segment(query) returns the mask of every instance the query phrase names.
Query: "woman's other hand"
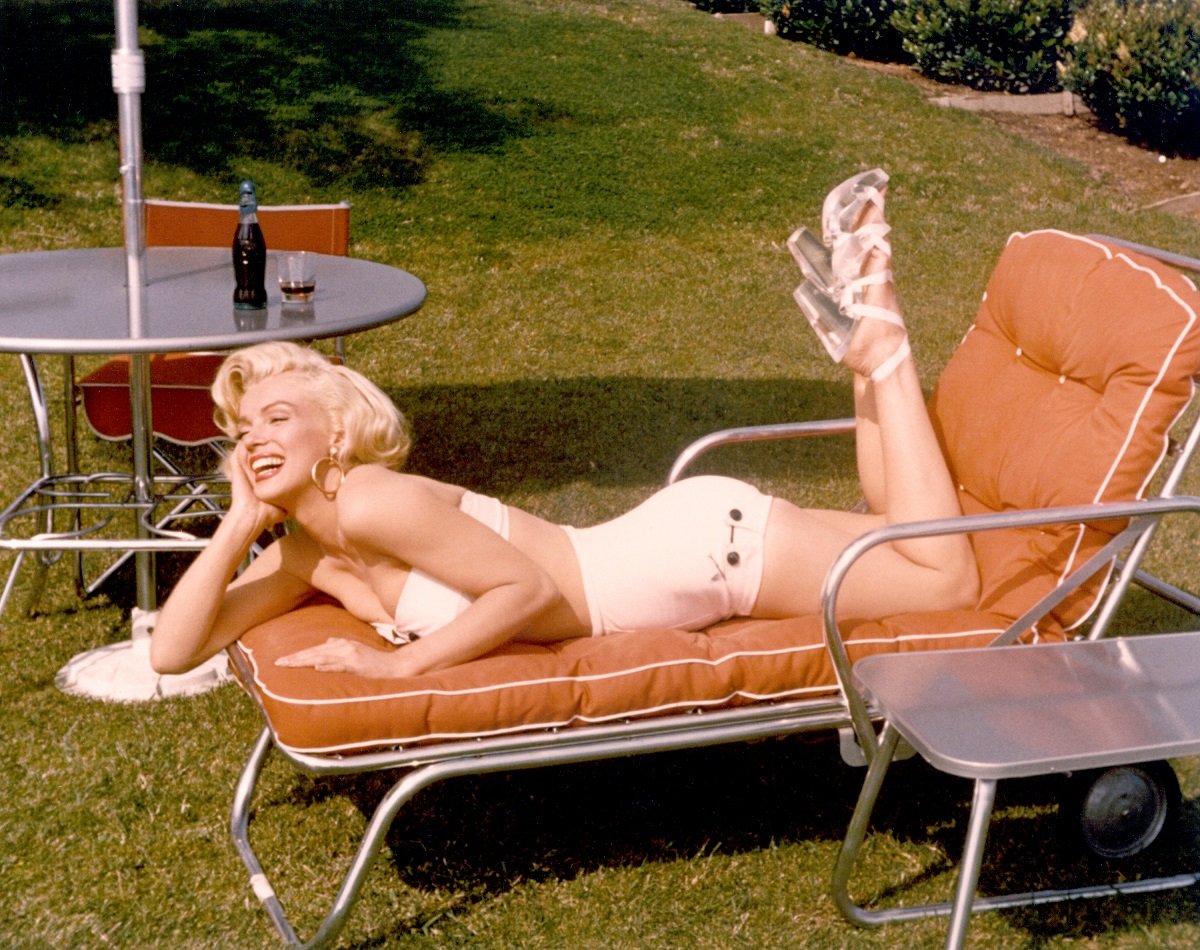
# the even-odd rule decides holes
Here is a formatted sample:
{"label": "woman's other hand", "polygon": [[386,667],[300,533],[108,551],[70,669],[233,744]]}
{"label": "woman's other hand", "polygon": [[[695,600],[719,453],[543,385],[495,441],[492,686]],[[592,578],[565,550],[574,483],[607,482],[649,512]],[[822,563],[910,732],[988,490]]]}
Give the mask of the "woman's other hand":
{"label": "woman's other hand", "polygon": [[309,667],[324,672],[346,672],[369,678],[387,678],[401,675],[395,668],[393,660],[395,653],[376,649],[354,641],[338,638],[330,638],[323,643],[277,659],[275,665],[283,667]]}

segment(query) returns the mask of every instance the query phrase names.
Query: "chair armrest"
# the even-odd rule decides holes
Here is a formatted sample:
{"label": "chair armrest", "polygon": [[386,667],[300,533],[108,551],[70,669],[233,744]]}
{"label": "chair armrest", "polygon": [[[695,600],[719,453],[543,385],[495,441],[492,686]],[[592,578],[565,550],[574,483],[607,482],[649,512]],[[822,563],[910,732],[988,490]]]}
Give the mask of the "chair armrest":
{"label": "chair armrest", "polygon": [[1192,257],[1175,253],[1151,246],[1137,243],[1101,234],[1091,234],[1087,236],[1093,238],[1134,251],[1163,262],[1182,270],[1200,273],[1200,258]]}
{"label": "chair armrest", "polygon": [[1172,497],[1088,505],[1080,505],[1011,511],[893,524],[873,530],[854,540],[837,557],[827,573],[821,593],[823,630],[837,679],[861,745],[869,761],[874,755],[876,741],[865,701],[852,682],[848,656],[836,617],[836,602],[847,572],[862,555],[878,545],[904,539],[986,531],[1008,528],[1132,519],[1132,524],[1099,552],[1078,568],[1051,593],[1027,612],[998,638],[996,642],[1008,642],[1050,610],[1069,593],[1095,574],[1101,562],[1116,558],[1117,552],[1160,521],[1164,515],[1185,512],[1200,514],[1200,496]]}
{"label": "chair armrest", "polygon": [[667,484],[673,484],[687,467],[700,456],[717,447],[725,445],[851,433],[855,431],[856,421],[852,418],[771,424],[724,429],[703,436],[689,444],[679,453],[667,477]]}

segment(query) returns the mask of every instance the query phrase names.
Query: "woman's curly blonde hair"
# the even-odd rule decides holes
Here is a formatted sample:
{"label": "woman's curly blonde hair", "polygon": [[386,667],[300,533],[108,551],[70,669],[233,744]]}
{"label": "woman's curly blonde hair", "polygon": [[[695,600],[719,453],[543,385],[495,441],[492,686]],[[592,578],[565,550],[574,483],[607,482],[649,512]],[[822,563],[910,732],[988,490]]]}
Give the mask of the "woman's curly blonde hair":
{"label": "woman's curly blonde hair", "polygon": [[341,463],[347,467],[362,464],[379,464],[395,469],[403,467],[412,446],[407,422],[395,405],[379,388],[358,372],[336,363],[315,350],[292,343],[279,341],[263,343],[232,353],[223,363],[212,386],[215,422],[230,440],[237,438],[240,403],[246,391],[256,383],[282,373],[294,373],[309,381],[311,395],[325,411],[334,429],[343,433]]}

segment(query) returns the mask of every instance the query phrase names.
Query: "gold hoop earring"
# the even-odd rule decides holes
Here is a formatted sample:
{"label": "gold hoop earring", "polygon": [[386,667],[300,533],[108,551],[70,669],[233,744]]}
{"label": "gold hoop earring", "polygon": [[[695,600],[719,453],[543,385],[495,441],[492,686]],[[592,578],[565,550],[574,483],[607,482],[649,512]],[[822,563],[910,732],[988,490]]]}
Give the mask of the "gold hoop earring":
{"label": "gold hoop earring", "polygon": [[[341,464],[335,450],[328,455],[316,461],[310,471],[310,479],[319,492],[329,501],[335,500],[345,477],[345,470]],[[330,469],[336,471],[338,475],[337,484],[331,489],[327,489],[319,475],[319,470],[323,464],[328,465]]]}

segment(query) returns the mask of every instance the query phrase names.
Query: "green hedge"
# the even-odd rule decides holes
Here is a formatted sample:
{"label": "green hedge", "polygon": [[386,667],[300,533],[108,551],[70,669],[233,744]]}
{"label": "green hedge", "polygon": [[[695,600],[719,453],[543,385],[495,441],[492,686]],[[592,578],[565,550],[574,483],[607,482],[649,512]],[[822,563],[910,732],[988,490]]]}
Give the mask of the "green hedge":
{"label": "green hedge", "polygon": [[1057,64],[1072,20],[1072,0],[897,0],[893,24],[903,38],[903,45],[923,74],[942,81],[960,83],[979,90],[998,90],[1019,93],[1039,93],[1058,88]]}
{"label": "green hedge", "polygon": [[897,0],[762,0],[763,13],[774,22],[779,36],[804,42],[841,54],[852,54],[879,61],[900,61],[907,58],[901,44],[901,38],[892,25],[892,16],[897,6]]}
{"label": "green hedge", "polygon": [[891,62],[911,61],[925,76],[978,89],[1019,93],[1049,92],[1061,86],[1079,95],[1104,127],[1149,147],[1180,154],[1200,155],[1200,2],[1196,0],[695,0],[695,6],[714,12],[757,10],[774,22],[778,35],[838,53]]}
{"label": "green hedge", "polygon": [[1063,61],[1062,78],[1064,86],[1079,95],[1103,125],[1145,145],[1166,151],[1200,155],[1200,6],[1191,0],[1092,0],[1080,10]]}

